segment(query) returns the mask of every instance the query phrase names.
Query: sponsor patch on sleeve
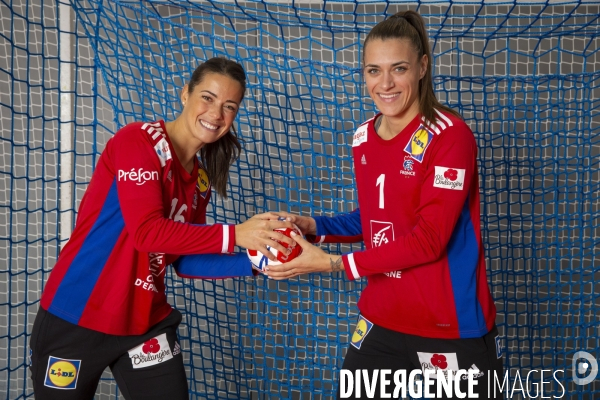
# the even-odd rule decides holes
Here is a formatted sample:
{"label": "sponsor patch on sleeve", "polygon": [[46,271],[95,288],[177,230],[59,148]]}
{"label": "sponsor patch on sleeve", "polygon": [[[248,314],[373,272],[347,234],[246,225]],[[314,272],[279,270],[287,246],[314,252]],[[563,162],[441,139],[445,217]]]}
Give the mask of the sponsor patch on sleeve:
{"label": "sponsor patch on sleeve", "polygon": [[409,154],[412,158],[421,163],[423,160],[426,151],[434,136],[431,132],[422,125],[420,125],[418,129],[414,132],[406,146],[404,151]]}
{"label": "sponsor patch on sleeve", "polygon": [[355,348],[360,349],[363,342],[369,332],[373,328],[373,324],[361,315],[358,321],[354,332],[351,339],[351,343]]}
{"label": "sponsor patch on sleeve", "polygon": [[352,147],[354,147],[358,146],[363,143],[367,142],[367,134],[368,124],[363,124],[356,130],[353,139]]}
{"label": "sponsor patch on sleeve", "polygon": [[207,195],[208,191],[210,187],[210,183],[207,172],[202,168],[198,168],[198,189],[201,197],[205,199]]}
{"label": "sponsor patch on sleeve", "polygon": [[453,190],[463,190],[464,184],[465,173],[465,169],[451,168],[444,167],[440,166],[435,166],[435,174],[433,186],[435,187]]}
{"label": "sponsor patch on sleeve", "polygon": [[161,138],[156,144],[154,147],[161,164],[161,167],[165,167],[166,161],[172,159],[172,156],[168,143],[165,138]]}
{"label": "sponsor patch on sleeve", "polygon": [[173,355],[166,337],[166,332],[147,341],[128,351],[134,369],[144,368],[162,363],[173,358]]}
{"label": "sponsor patch on sleeve", "polygon": [[48,364],[46,374],[44,385],[48,387],[59,389],[76,389],[77,382],[81,365],[81,360],[64,359],[52,356],[49,356]]}

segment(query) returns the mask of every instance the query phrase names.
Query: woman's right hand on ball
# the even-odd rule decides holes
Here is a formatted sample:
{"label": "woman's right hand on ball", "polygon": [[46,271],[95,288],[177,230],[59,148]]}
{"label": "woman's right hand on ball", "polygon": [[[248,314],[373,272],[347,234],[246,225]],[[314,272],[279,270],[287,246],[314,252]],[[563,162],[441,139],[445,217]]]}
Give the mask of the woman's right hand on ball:
{"label": "woman's right hand on ball", "polygon": [[288,254],[289,250],[283,246],[280,242],[286,243],[289,247],[295,245],[295,241],[289,237],[274,230],[281,228],[293,228],[293,223],[288,220],[280,220],[280,216],[275,213],[265,213],[256,215],[244,222],[235,226],[236,245],[247,249],[256,250],[268,257],[272,261],[277,261],[276,256],[267,249],[271,247],[284,254]]}
{"label": "woman's right hand on ball", "polygon": [[280,211],[276,213],[276,214],[295,224],[300,230],[304,235],[316,235],[316,222],[314,218],[310,217],[293,214],[284,211]]}

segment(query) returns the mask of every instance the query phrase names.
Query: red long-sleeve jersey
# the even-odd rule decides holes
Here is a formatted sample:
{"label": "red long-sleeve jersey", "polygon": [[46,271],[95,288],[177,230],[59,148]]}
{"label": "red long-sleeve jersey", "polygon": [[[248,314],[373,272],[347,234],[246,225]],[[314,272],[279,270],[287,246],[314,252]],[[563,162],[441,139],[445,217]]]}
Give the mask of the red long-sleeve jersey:
{"label": "red long-sleeve jersey", "polygon": [[464,121],[450,114],[439,112],[436,123],[427,122],[419,115],[391,140],[384,140],[378,136],[374,128],[374,118],[357,128],[353,141],[353,155],[362,230],[366,250],[344,255],[343,262],[348,276],[353,280],[367,275],[368,283],[361,296],[358,306],[362,314],[373,323],[404,333],[437,338],[468,338],[484,336],[494,324],[496,311],[487,283],[483,248],[481,239],[478,177],[476,161],[477,149],[473,134]]}
{"label": "red long-sleeve jersey", "polygon": [[173,152],[163,121],[153,123],[133,123],[118,131],[108,142],[80,205],[75,229],[69,241],[61,252],[43,292],[41,306],[53,314],[80,326],[109,334],[120,335],[143,334],[152,326],[167,316],[173,310],[166,300],[164,280],[165,267],[173,262],[178,255],[206,253],[227,253],[233,251],[235,240],[233,226],[221,224],[204,225],[211,188],[207,174],[197,159],[191,174],[185,170]]}

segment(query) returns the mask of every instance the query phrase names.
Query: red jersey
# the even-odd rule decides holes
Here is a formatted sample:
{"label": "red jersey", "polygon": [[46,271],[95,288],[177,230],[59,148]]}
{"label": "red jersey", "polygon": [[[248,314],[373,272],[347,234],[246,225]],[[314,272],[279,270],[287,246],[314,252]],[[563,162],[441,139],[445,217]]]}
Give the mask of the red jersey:
{"label": "red jersey", "polygon": [[450,114],[437,113],[439,117],[435,124],[426,121],[419,115],[391,140],[383,140],[374,129],[374,118],[357,128],[353,141],[353,155],[361,223],[366,250],[344,255],[343,262],[348,275],[352,280],[367,276],[368,283],[358,303],[361,313],[372,322],[392,330],[426,337],[441,338],[470,338],[484,336],[494,324],[496,311],[488,286],[480,228],[480,203],[476,160],[477,148],[472,132],[462,120]]}
{"label": "red jersey", "polygon": [[[206,207],[210,198],[211,188],[207,174],[196,159],[192,173],[186,172],[173,151],[163,120],[155,123],[133,123],[118,131],[108,142],[80,205],[75,229],[69,241],[62,251],[45,287],[40,305],[49,312],[70,322],[93,330],[116,335],[136,335],[145,333],[152,326],[167,316],[173,310],[166,300],[164,278],[166,266],[174,262],[178,255],[205,253],[227,253],[233,251],[235,240],[233,226],[218,224],[205,226]],[[185,273],[189,277],[196,268],[188,266]],[[246,259],[247,271],[252,270]]]}

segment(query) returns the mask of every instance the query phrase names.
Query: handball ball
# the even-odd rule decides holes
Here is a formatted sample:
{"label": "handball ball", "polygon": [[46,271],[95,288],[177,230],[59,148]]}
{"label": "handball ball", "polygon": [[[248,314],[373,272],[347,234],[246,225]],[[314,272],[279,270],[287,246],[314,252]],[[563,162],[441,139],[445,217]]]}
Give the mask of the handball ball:
{"label": "handball ball", "polygon": [[[291,253],[287,255],[283,253],[279,253],[277,249],[272,249],[269,245],[266,249],[270,251],[277,257],[277,261],[272,261],[260,252],[256,250],[247,249],[247,253],[252,265],[252,267],[262,273],[264,273],[264,267],[268,265],[279,265],[290,261],[296,258],[302,253],[302,249],[299,245],[289,246],[286,243],[277,241],[287,248],[291,249]],[[303,234],[295,224],[293,229],[289,228],[280,228],[274,230],[282,233],[290,238],[293,231],[300,236]]]}

